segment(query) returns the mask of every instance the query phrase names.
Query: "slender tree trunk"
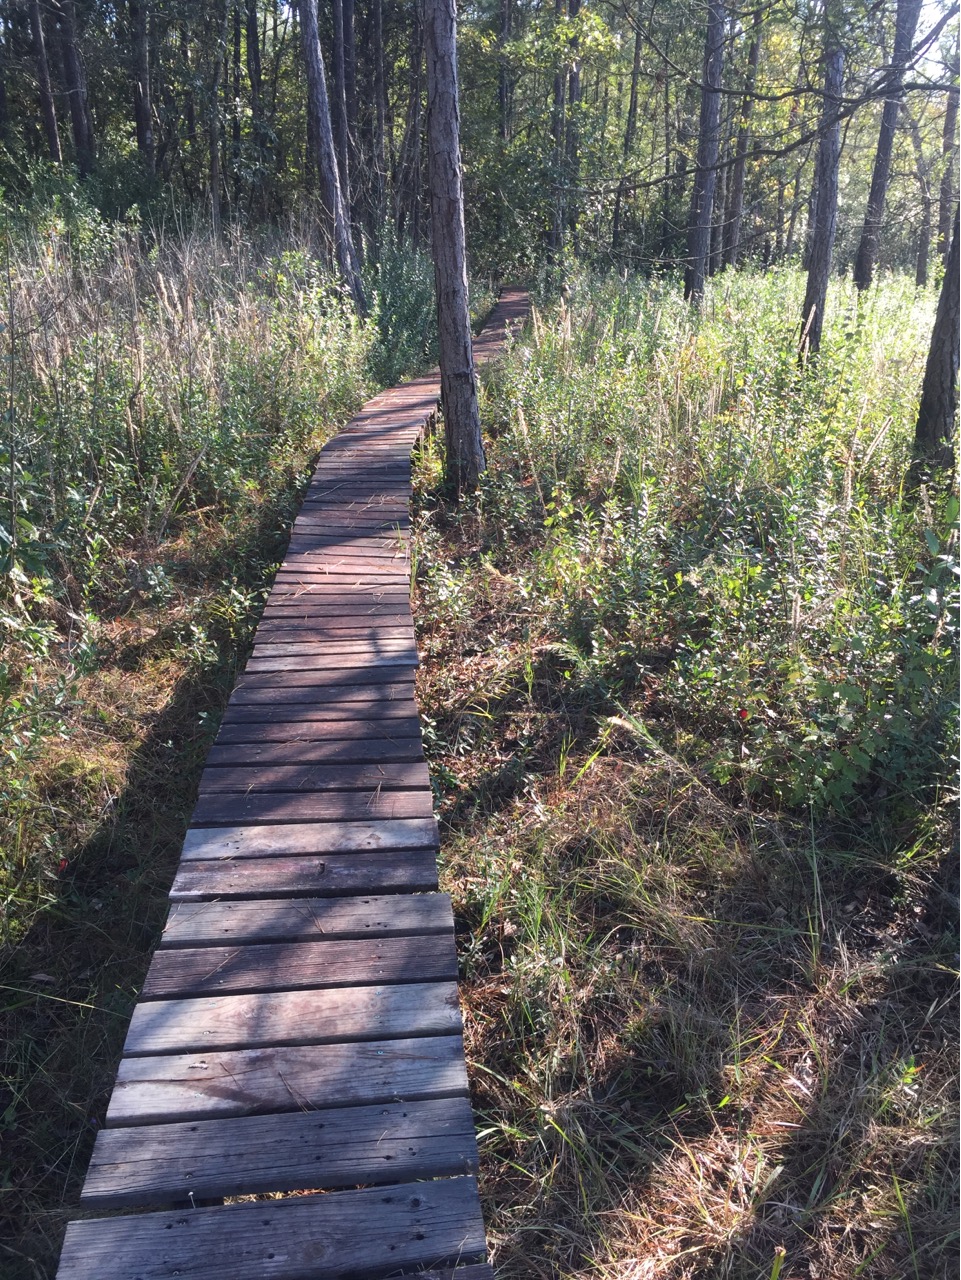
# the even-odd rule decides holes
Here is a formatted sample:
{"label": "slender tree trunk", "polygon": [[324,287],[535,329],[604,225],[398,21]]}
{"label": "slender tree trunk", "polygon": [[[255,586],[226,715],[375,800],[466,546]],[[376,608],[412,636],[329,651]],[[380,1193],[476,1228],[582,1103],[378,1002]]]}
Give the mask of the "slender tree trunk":
{"label": "slender tree trunk", "polygon": [[916,285],[919,289],[927,285],[933,213],[933,199],[930,180],[930,162],[926,159],[920,130],[916,119],[906,107],[904,113],[907,120],[915,158],[915,174],[918,184],[922,207],[921,223],[919,227],[916,263]]}
{"label": "slender tree trunk", "polygon": [[373,164],[374,194],[371,225],[371,236],[375,243],[379,240],[380,228],[383,220],[387,170],[386,157],[386,86],[383,35],[383,0],[370,0],[372,25],[373,89]]}
{"label": "slender tree trunk", "polygon": [[222,237],[222,183],[221,160],[221,106],[220,99],[226,47],[229,13],[227,0],[221,0],[220,10],[215,19],[216,25],[207,113],[209,194],[211,203],[211,223],[214,240],[219,243]]}
{"label": "slender tree trunk", "polygon": [[904,70],[913,41],[921,6],[921,0],[898,0],[894,47],[889,91],[885,98],[866,214],[852,277],[859,292],[866,290],[871,286],[880,244],[880,236],[890,172],[896,125],[903,95]]}
{"label": "slender tree trunk", "polygon": [[[577,190],[579,182],[579,117],[578,110],[582,90],[578,41],[574,39],[571,48],[572,59],[568,75],[568,105],[565,135],[565,153],[564,162],[568,225],[575,254],[578,248],[578,227],[580,211],[580,198]],[[568,0],[568,15],[572,21],[579,16],[581,0]]]}
{"label": "slender tree trunk", "polygon": [[510,70],[506,50],[511,38],[512,0],[500,0],[499,27],[498,103],[501,141],[505,143],[510,140],[511,125],[510,120]]}
{"label": "slender tree trunk", "polygon": [[638,93],[642,45],[642,27],[639,19],[635,31],[635,36],[629,100],[622,153],[622,165],[625,172],[622,176],[616,192],[613,213],[611,239],[612,252],[617,253],[620,247],[621,233],[621,212],[623,201],[627,193],[626,171],[628,167],[630,155],[635,141],[638,103]]}
{"label": "slender tree trunk", "polygon": [[331,64],[332,76],[331,114],[333,131],[343,195],[346,203],[350,205],[350,177],[345,78],[344,31],[344,17],[343,0],[331,0],[333,36]]}
{"label": "slender tree trunk", "polygon": [[133,92],[135,125],[138,151],[142,162],[150,175],[155,172],[155,143],[153,126],[150,66],[148,0],[130,0],[128,11],[131,31]]}
{"label": "slender tree trunk", "polygon": [[703,294],[709,254],[718,156],[725,10],[722,0],[709,0],[703,64],[701,101],[696,168],[688,226],[687,249],[687,267],[685,275],[685,298],[698,306]]}
{"label": "slender tree trunk", "polygon": [[[724,260],[727,265],[736,266],[740,255],[746,168],[751,139],[751,119],[759,60],[763,11],[760,7],[754,11],[752,26],[752,39],[749,47],[748,66],[733,168],[731,176],[731,188],[725,241]],[[783,206],[783,185],[780,190],[780,198]]]}
{"label": "slender tree trunk", "polygon": [[[563,68],[559,67],[555,73],[553,84],[553,106],[551,124],[555,192],[552,225],[549,244],[553,256],[558,257],[563,250],[566,221],[566,189],[564,168],[565,107],[567,78]],[[555,0],[555,15],[559,23],[564,15],[564,0]]]}
{"label": "slender tree trunk", "polygon": [[245,17],[246,47],[246,65],[249,87],[251,118],[251,137],[253,145],[254,161],[249,190],[249,207],[263,216],[261,194],[265,174],[266,146],[266,137],[264,121],[263,86],[263,76],[260,27],[258,21],[257,0],[246,0]]}
{"label": "slender tree trunk", "polygon": [[833,16],[826,12],[823,54],[824,76],[823,103],[815,175],[815,205],[813,222],[809,236],[809,258],[806,290],[803,304],[799,357],[802,364],[809,358],[815,358],[819,352],[828,284],[830,277],[837,220],[838,178],[840,151],[840,130],[839,109],[843,86],[844,57],[838,30]]}
{"label": "slender tree trunk", "polygon": [[300,8],[309,97],[312,104],[311,121],[315,133],[314,145],[321,195],[328,214],[338,272],[349,289],[359,315],[365,315],[366,302],[350,231],[349,219],[340,184],[326,85],[326,80],[318,33],[317,0],[301,0]]}
{"label": "slender tree trunk", "polygon": [[946,260],[950,245],[950,231],[957,193],[956,182],[957,150],[955,135],[957,130],[959,109],[959,53],[955,51],[949,64],[953,83],[949,89],[945,111],[942,147],[942,156],[944,164],[939,195],[938,238],[938,252],[942,259]]}
{"label": "slender tree trunk", "polygon": [[[355,0],[342,0],[344,67],[344,89],[348,144],[348,166],[352,178],[351,201],[351,212],[354,225],[359,225],[359,214],[356,194],[358,167],[358,110],[356,84]],[[415,20],[419,23],[419,15]]]}
{"label": "slender tree trunk", "polygon": [[462,173],[460,151],[456,43],[456,0],[425,0],[425,48],[427,75],[429,177],[441,376],[441,396],[445,422],[447,482],[457,494],[474,489],[486,464],[482,440],[469,318]]}
{"label": "slender tree trunk", "polygon": [[74,148],[79,176],[83,179],[89,175],[93,166],[94,150],[92,123],[89,111],[86,76],[79,49],[75,8],[73,0],[60,0],[59,13],[63,73],[70,111]]}
{"label": "slender tree trunk", "polygon": [[926,468],[935,467],[954,471],[954,439],[958,407],[959,342],[961,338],[961,309],[959,301],[959,217],[956,207],[950,245],[925,372],[914,440],[914,461],[910,480],[916,485]]}
{"label": "slender tree trunk", "polygon": [[50,157],[56,164],[62,164],[62,153],[59,136],[55,106],[46,51],[46,46],[40,11],[39,0],[30,0],[30,22],[34,56],[36,63],[41,112]]}
{"label": "slender tree trunk", "polygon": [[234,0],[233,9],[232,87],[231,98],[231,158],[233,201],[235,210],[239,210],[241,194],[241,163],[242,143],[241,120],[242,58],[242,43],[243,27],[242,0]]}
{"label": "slender tree trunk", "polygon": [[406,227],[411,242],[416,245],[420,243],[421,235],[420,205],[421,201],[421,165],[423,121],[422,101],[423,91],[423,30],[419,5],[415,5],[411,36],[407,124],[402,145],[395,205],[395,216],[398,239],[402,239]]}

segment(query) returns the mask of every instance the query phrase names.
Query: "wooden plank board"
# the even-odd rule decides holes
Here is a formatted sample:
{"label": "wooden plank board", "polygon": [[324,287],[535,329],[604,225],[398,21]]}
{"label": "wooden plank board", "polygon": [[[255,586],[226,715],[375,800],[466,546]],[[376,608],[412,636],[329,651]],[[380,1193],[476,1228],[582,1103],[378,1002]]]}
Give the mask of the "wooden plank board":
{"label": "wooden plank board", "polygon": [[321,704],[308,702],[301,704],[290,703],[275,705],[271,703],[249,704],[228,703],[222,724],[283,723],[293,725],[341,721],[349,714],[358,724],[370,719],[387,728],[408,721],[417,715],[417,707],[411,695],[406,700],[402,698],[395,700],[343,701],[327,699]]}
{"label": "wooden plank board", "polygon": [[410,1181],[477,1172],[477,1150],[470,1104],[465,1097],[315,1111],[105,1130],[98,1134],[81,1200],[88,1205],[122,1206],[208,1198]]}
{"label": "wooden plank board", "polygon": [[216,765],[205,769],[200,778],[200,793],[267,792],[316,792],[382,789],[387,790],[430,789],[430,780],[426,764],[419,761],[391,762],[366,762],[343,764],[284,764]]}
{"label": "wooden plank board", "polygon": [[140,993],[141,1000],[192,996],[306,989],[353,988],[369,985],[419,983],[457,979],[457,959],[452,935],[414,936],[235,945],[162,949],[155,952]]}
{"label": "wooden plank board", "polygon": [[299,744],[320,751],[325,746],[330,748],[334,759],[340,749],[349,750],[349,744],[356,741],[359,751],[366,742],[375,750],[374,744],[383,743],[386,747],[403,751],[415,743],[418,753],[414,756],[401,755],[396,758],[422,758],[419,722],[413,718],[401,719],[395,717],[381,722],[370,720],[331,720],[284,722],[273,724],[222,724],[212,752],[237,744],[257,745],[270,743]]}
{"label": "wooden plank board", "polygon": [[195,825],[235,825],[239,823],[340,822],[403,818],[428,818],[433,816],[431,791],[386,791],[372,790],[299,795],[287,793],[244,795],[238,793],[201,795],[195,807],[193,821]]}
{"label": "wooden plank board", "polygon": [[[378,1104],[394,1100],[452,1096],[467,1093],[462,1041],[458,1034],[399,1039],[217,1052],[123,1058],[105,1119],[108,1127],[224,1117],[331,1106]],[[416,1001],[417,988],[401,988],[410,991]]]}
{"label": "wooden plank board", "polygon": [[432,893],[397,896],[369,896],[340,899],[255,900],[240,902],[212,902],[173,905],[159,944],[161,948],[191,947],[288,941],[339,940],[453,933],[453,916],[449,895]]}
{"label": "wooden plank board", "polygon": [[413,645],[413,627],[406,621],[394,622],[351,617],[327,618],[322,614],[316,617],[303,616],[300,609],[289,610],[291,616],[262,617],[255,636],[255,649],[259,644],[292,643],[329,640],[333,643],[394,643],[401,645]]}
{"label": "wooden plank board", "polygon": [[237,743],[226,746],[220,738],[208,754],[208,767],[250,766],[254,765],[337,764],[383,762],[390,763],[423,761],[423,750],[419,736],[393,740],[385,738],[357,737],[343,741],[291,741],[289,733],[284,740],[276,742]]}
{"label": "wooden plank board", "polygon": [[252,858],[237,861],[211,860],[180,863],[169,896],[173,901],[193,901],[212,897],[237,899],[266,897],[331,896],[370,893],[404,893],[436,890],[438,881],[435,850],[419,849],[402,853],[328,854],[323,857],[307,856]]}
{"label": "wooden plank board", "polygon": [[[294,673],[277,673],[277,678],[268,681],[263,677],[250,677],[235,689],[229,705],[235,707],[263,704],[276,708],[284,704],[321,704],[329,709],[353,703],[408,704],[414,700],[414,688],[412,680],[403,683],[396,681],[380,683],[373,680],[367,672],[368,682],[361,684],[346,684],[298,679]],[[290,680],[283,678],[289,675],[296,677]]]}
{"label": "wooden plank board", "polygon": [[481,1256],[486,1248],[475,1179],[468,1176],[384,1188],[378,1187],[182,1211],[131,1215],[72,1223],[68,1228],[57,1280],[166,1280],[175,1275],[187,1280],[372,1280],[421,1263],[455,1262]]}
{"label": "wooden plank board", "polygon": [[[234,692],[246,692],[261,689],[291,688],[297,686],[306,686],[332,688],[335,698],[342,687],[371,689],[375,691],[381,686],[389,686],[406,681],[412,681],[416,664],[390,661],[385,665],[359,669],[351,666],[341,666],[333,659],[322,664],[313,665],[309,660],[290,669],[280,667],[277,672],[243,672],[237,679]],[[290,659],[295,663],[302,660]]]}
{"label": "wooden plank board", "polygon": [[347,1003],[337,989],[257,993],[145,1002],[136,1006],[123,1050],[125,1057],[261,1048],[271,1046],[324,1044],[459,1034],[462,1028],[456,986],[452,981],[422,984],[358,988]]}
{"label": "wooden plank board", "polygon": [[408,647],[404,650],[386,651],[379,654],[342,652],[332,654],[323,646],[316,646],[312,652],[277,653],[269,648],[265,653],[263,646],[256,650],[245,666],[245,674],[313,671],[315,675],[325,668],[325,674],[330,674],[332,669],[344,673],[352,672],[352,678],[356,681],[361,673],[365,676],[388,669],[395,673],[398,668],[409,671],[419,667],[419,658],[416,651]]}
{"label": "wooden plank board", "polygon": [[387,821],[356,820],[352,822],[264,827],[227,826],[219,829],[191,828],[186,834],[182,857],[184,861],[199,860],[301,856],[330,853],[354,853],[425,848],[436,852],[439,841],[437,823],[432,816],[426,819]]}
{"label": "wooden plank board", "polygon": [[255,640],[253,652],[255,657],[268,658],[295,656],[327,655],[339,662],[345,658],[355,658],[359,661],[369,661],[381,657],[388,657],[398,661],[409,659],[408,665],[416,665],[418,658],[412,635],[373,637],[368,639],[356,638],[337,639],[308,632],[299,637],[280,637],[269,634]]}

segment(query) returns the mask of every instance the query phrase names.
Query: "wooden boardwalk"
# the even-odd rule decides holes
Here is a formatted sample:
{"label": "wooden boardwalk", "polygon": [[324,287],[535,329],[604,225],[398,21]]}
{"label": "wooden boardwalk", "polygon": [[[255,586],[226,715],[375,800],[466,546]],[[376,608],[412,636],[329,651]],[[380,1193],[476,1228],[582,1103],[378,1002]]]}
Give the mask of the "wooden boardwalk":
{"label": "wooden boardwalk", "polygon": [[[257,631],[252,656],[237,683],[208,761],[171,896],[170,916],[134,1012],[104,1127],[98,1136],[82,1194],[85,1207],[123,1212],[70,1223],[57,1280],[317,1280],[418,1275],[424,1280],[491,1280],[476,1184],[477,1157],[460,1031],[450,899],[436,891],[438,837],[413,691],[417,658],[409,594],[411,452],[437,405],[436,374],[377,395],[323,450]],[[527,295],[506,291],[474,347],[478,361],[497,354],[506,325],[523,322]]]}

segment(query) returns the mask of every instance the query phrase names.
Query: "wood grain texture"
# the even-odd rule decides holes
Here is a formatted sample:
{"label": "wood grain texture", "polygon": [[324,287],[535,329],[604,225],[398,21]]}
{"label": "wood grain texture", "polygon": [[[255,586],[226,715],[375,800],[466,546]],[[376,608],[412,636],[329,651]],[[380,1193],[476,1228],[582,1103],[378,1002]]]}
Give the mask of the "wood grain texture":
{"label": "wood grain texture", "polygon": [[333,1192],[328,1194],[152,1214],[139,1214],[73,1223],[68,1228],[57,1280],[168,1280],[175,1275],[187,1280],[371,1280],[420,1264],[454,1263],[482,1255],[485,1247],[476,1183],[471,1176],[397,1186]]}
{"label": "wood grain texture", "polygon": [[418,761],[409,762],[357,762],[342,764],[275,764],[221,765],[205,769],[200,780],[200,794],[236,792],[314,792],[366,790],[406,790],[429,789],[430,782],[426,764]]}
{"label": "wood grain texture", "polygon": [[124,1206],[218,1197],[408,1181],[477,1172],[477,1150],[470,1104],[465,1097],[359,1107],[105,1130],[98,1134],[82,1196],[85,1205]]}
{"label": "wood grain texture", "polygon": [[[352,702],[373,702],[382,703],[403,702],[412,703],[414,699],[413,679],[403,682],[387,677],[382,681],[377,681],[376,673],[366,672],[364,684],[329,682],[318,680],[289,682],[283,679],[268,680],[263,677],[241,677],[242,683],[236,687],[231,699],[231,706],[262,704],[273,706],[298,703],[319,703],[330,707]],[[345,673],[357,680],[356,673]]]}
{"label": "wood grain texture", "polygon": [[323,703],[315,702],[255,702],[244,704],[228,703],[221,726],[258,724],[263,723],[284,724],[297,727],[339,723],[349,716],[359,725],[372,721],[378,733],[392,732],[396,726],[409,723],[419,715],[412,695],[405,700],[370,700],[366,701],[325,699]]}
{"label": "wood grain texture", "polygon": [[375,722],[368,720],[353,721],[342,719],[311,721],[304,720],[287,724],[223,724],[218,734],[214,750],[221,751],[234,744],[300,744],[321,749],[326,746],[334,750],[341,746],[348,750],[352,743],[357,743],[359,748],[365,743],[382,743],[389,747],[403,748],[408,744],[416,745],[418,759],[421,755],[421,741],[418,723],[412,719],[394,719]]}
{"label": "wood grain texture", "polygon": [[208,794],[200,796],[194,810],[193,821],[195,825],[224,825],[297,822],[341,822],[383,819],[426,818],[433,816],[431,791],[372,791],[335,792],[298,795],[290,793],[256,794]]}
{"label": "wood grain texture", "polygon": [[378,938],[453,933],[453,914],[448,894],[427,894],[370,896],[336,899],[295,899],[287,901],[261,900],[173,905],[159,944],[162,948],[212,946],[237,943]]}
{"label": "wood grain texture", "polygon": [[288,730],[279,741],[253,742],[239,741],[230,746],[221,735],[208,754],[208,766],[323,764],[346,764],[354,762],[391,762],[420,761],[424,758],[420,737],[396,739],[372,737],[371,722],[365,722],[369,735],[356,734],[346,740],[314,740],[295,737],[296,731]]}
{"label": "wood grain texture", "polygon": [[357,989],[346,1003],[337,989],[253,993],[147,1002],[136,1005],[123,1052],[124,1058],[293,1045],[314,1045],[457,1034],[462,1030],[455,983],[448,981],[422,984],[373,986]]}
{"label": "wood grain texture", "polygon": [[[189,996],[306,989],[346,988],[393,983],[420,983],[457,979],[456,952],[452,935],[390,937],[272,943],[163,949],[156,951],[141,989],[140,1000]],[[342,991],[342,998],[349,1002],[353,992]]]}
{"label": "wood grain texture", "polygon": [[401,1039],[231,1051],[123,1058],[105,1119],[108,1126],[161,1123],[332,1106],[377,1104],[394,1100],[465,1095],[467,1086],[462,1040],[456,1035]]}
{"label": "wood grain texture", "polygon": [[325,856],[249,858],[234,862],[227,860],[181,862],[169,894],[173,901],[193,901],[212,897],[237,899],[267,897],[330,896],[372,893],[396,893],[430,891],[437,889],[436,853],[433,848],[396,853],[330,854]]}
{"label": "wood grain texture", "polygon": [[436,851],[438,844],[437,822],[431,817],[427,819],[399,820],[361,820],[336,824],[300,824],[287,826],[261,827],[230,826],[219,829],[189,829],[185,838],[183,860],[237,859],[279,856],[382,851],[426,848]]}

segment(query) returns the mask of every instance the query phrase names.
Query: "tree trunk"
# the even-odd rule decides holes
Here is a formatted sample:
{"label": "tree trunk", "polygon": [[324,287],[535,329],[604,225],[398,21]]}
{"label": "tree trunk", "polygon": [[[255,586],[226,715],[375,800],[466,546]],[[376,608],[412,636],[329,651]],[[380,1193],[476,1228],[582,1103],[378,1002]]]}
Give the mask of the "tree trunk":
{"label": "tree trunk", "polygon": [[[754,90],[758,71],[763,10],[756,9],[753,16],[752,37],[748,55],[748,67],[735,152],[735,158],[730,181],[731,188],[725,240],[724,263],[735,268],[740,257],[746,166],[751,138],[750,124],[754,101]],[[783,183],[779,189],[779,199],[783,207]],[[777,234],[781,234],[780,220]]]}
{"label": "tree trunk", "polygon": [[[553,83],[553,105],[551,121],[555,194],[553,204],[552,228],[550,235],[549,246],[554,257],[559,257],[563,249],[566,222],[564,168],[565,106],[567,78],[562,67],[557,68]],[[564,14],[564,0],[555,0],[555,16],[559,23]]]}
{"label": "tree trunk", "polygon": [[955,172],[957,161],[957,149],[955,139],[959,110],[959,87],[957,81],[959,74],[959,53],[955,51],[949,65],[953,83],[949,89],[945,112],[942,147],[942,156],[944,163],[939,195],[938,238],[938,253],[945,261],[949,250],[949,238],[956,197]]}
{"label": "tree trunk", "polygon": [[855,286],[860,291],[866,291],[871,285],[878,254],[882,222],[889,178],[896,125],[903,95],[904,70],[913,42],[922,0],[898,0],[893,54],[889,89],[884,101],[879,135],[865,220],[858,248],[853,275]]}
{"label": "tree trunk", "polygon": [[56,112],[51,83],[44,35],[39,4],[39,0],[31,0],[30,9],[30,22],[34,56],[36,63],[41,112],[50,157],[56,164],[62,164],[62,154],[57,123]]}
{"label": "tree trunk", "polygon": [[486,465],[482,439],[469,317],[462,174],[460,151],[456,43],[456,0],[425,0],[425,48],[427,75],[429,178],[441,377],[441,396],[445,422],[447,483],[456,494],[474,490]]}
{"label": "tree trunk", "polygon": [[922,207],[921,223],[919,228],[916,261],[916,287],[921,288],[927,286],[933,211],[933,199],[930,180],[930,163],[925,156],[923,141],[917,120],[906,107],[905,112],[915,158],[915,174],[918,184]]}
{"label": "tree trunk", "polygon": [[350,206],[350,173],[348,147],[348,134],[345,79],[344,30],[344,17],[343,0],[331,0],[333,36],[331,64],[332,77],[332,124],[342,191],[346,204]]}
{"label": "tree trunk", "polygon": [[697,306],[703,296],[709,254],[718,156],[725,8],[722,0],[709,0],[702,77],[702,87],[696,167],[688,225],[687,247],[684,297]]}
{"label": "tree trunk", "polygon": [[150,175],[155,172],[155,143],[153,127],[150,74],[148,15],[148,0],[130,0],[129,10],[132,50],[132,68],[135,128],[138,151],[142,162]]}
{"label": "tree trunk", "polygon": [[[642,29],[639,16],[635,32],[635,37],[629,99],[622,154],[623,170],[627,170],[630,155],[635,141],[638,101],[638,94],[642,44]],[[617,253],[620,247],[621,231],[621,214],[622,204],[627,192],[627,183],[626,176],[622,176],[616,192],[613,213],[611,239],[612,252]]]}
{"label": "tree trunk", "polygon": [[501,141],[505,143],[510,140],[510,71],[506,50],[511,37],[512,0],[500,0],[499,27],[499,44],[500,48],[498,78],[498,103]]}
{"label": "tree trunk", "polygon": [[386,85],[383,36],[383,0],[370,0],[372,25],[372,46],[373,68],[372,90],[373,96],[373,173],[374,183],[371,225],[371,236],[375,243],[379,241],[379,233],[383,219],[387,169],[386,158]]}
{"label": "tree trunk", "polygon": [[60,0],[58,11],[64,80],[68,99],[77,168],[81,179],[88,177],[93,165],[93,134],[88,101],[86,76],[79,50],[74,0]]}
{"label": "tree trunk", "polygon": [[[574,39],[571,46],[572,59],[568,74],[568,106],[566,122],[564,156],[565,182],[568,225],[571,235],[574,253],[578,251],[578,227],[580,208],[580,200],[577,190],[579,179],[579,127],[578,106],[581,96],[581,80],[578,41]],[[568,0],[568,15],[571,20],[576,19],[580,11],[581,0]]]}
{"label": "tree trunk", "polygon": [[231,157],[233,202],[235,211],[239,210],[241,193],[241,168],[242,146],[241,117],[242,55],[243,16],[241,11],[243,0],[234,0],[233,13],[232,80],[231,91]]}
{"label": "tree trunk", "polygon": [[959,298],[959,216],[956,208],[950,245],[925,372],[914,440],[914,463],[911,470],[911,482],[916,485],[927,468],[934,467],[954,471],[954,453],[952,444],[958,407],[959,342],[961,338]]}
{"label": "tree trunk", "polygon": [[216,18],[215,38],[207,114],[209,180],[209,192],[211,204],[211,223],[214,240],[219,243],[222,237],[222,181],[220,148],[221,118],[220,95],[226,48],[229,13],[227,0],[221,0],[220,11]]}
{"label": "tree trunk", "polygon": [[423,32],[419,5],[415,5],[410,45],[409,80],[407,123],[402,145],[395,199],[395,222],[398,240],[402,240],[406,229],[412,243],[419,246],[421,239],[421,166],[423,119],[422,105],[423,87]]}
{"label": "tree trunk", "polygon": [[349,289],[358,313],[362,316],[366,313],[366,302],[354,248],[351,240],[349,220],[341,188],[334,144],[324,68],[319,39],[317,15],[317,0],[301,0],[300,8],[309,97],[312,107],[310,115],[314,136],[314,150],[322,199],[328,215],[338,272]]}
{"label": "tree trunk", "polygon": [[808,237],[808,274],[802,313],[799,358],[802,364],[809,358],[816,358],[820,348],[824,312],[832,262],[837,220],[838,176],[840,153],[840,126],[839,111],[843,85],[844,58],[838,30],[832,15],[826,12],[823,49],[824,83],[819,143],[815,170],[813,223]]}

